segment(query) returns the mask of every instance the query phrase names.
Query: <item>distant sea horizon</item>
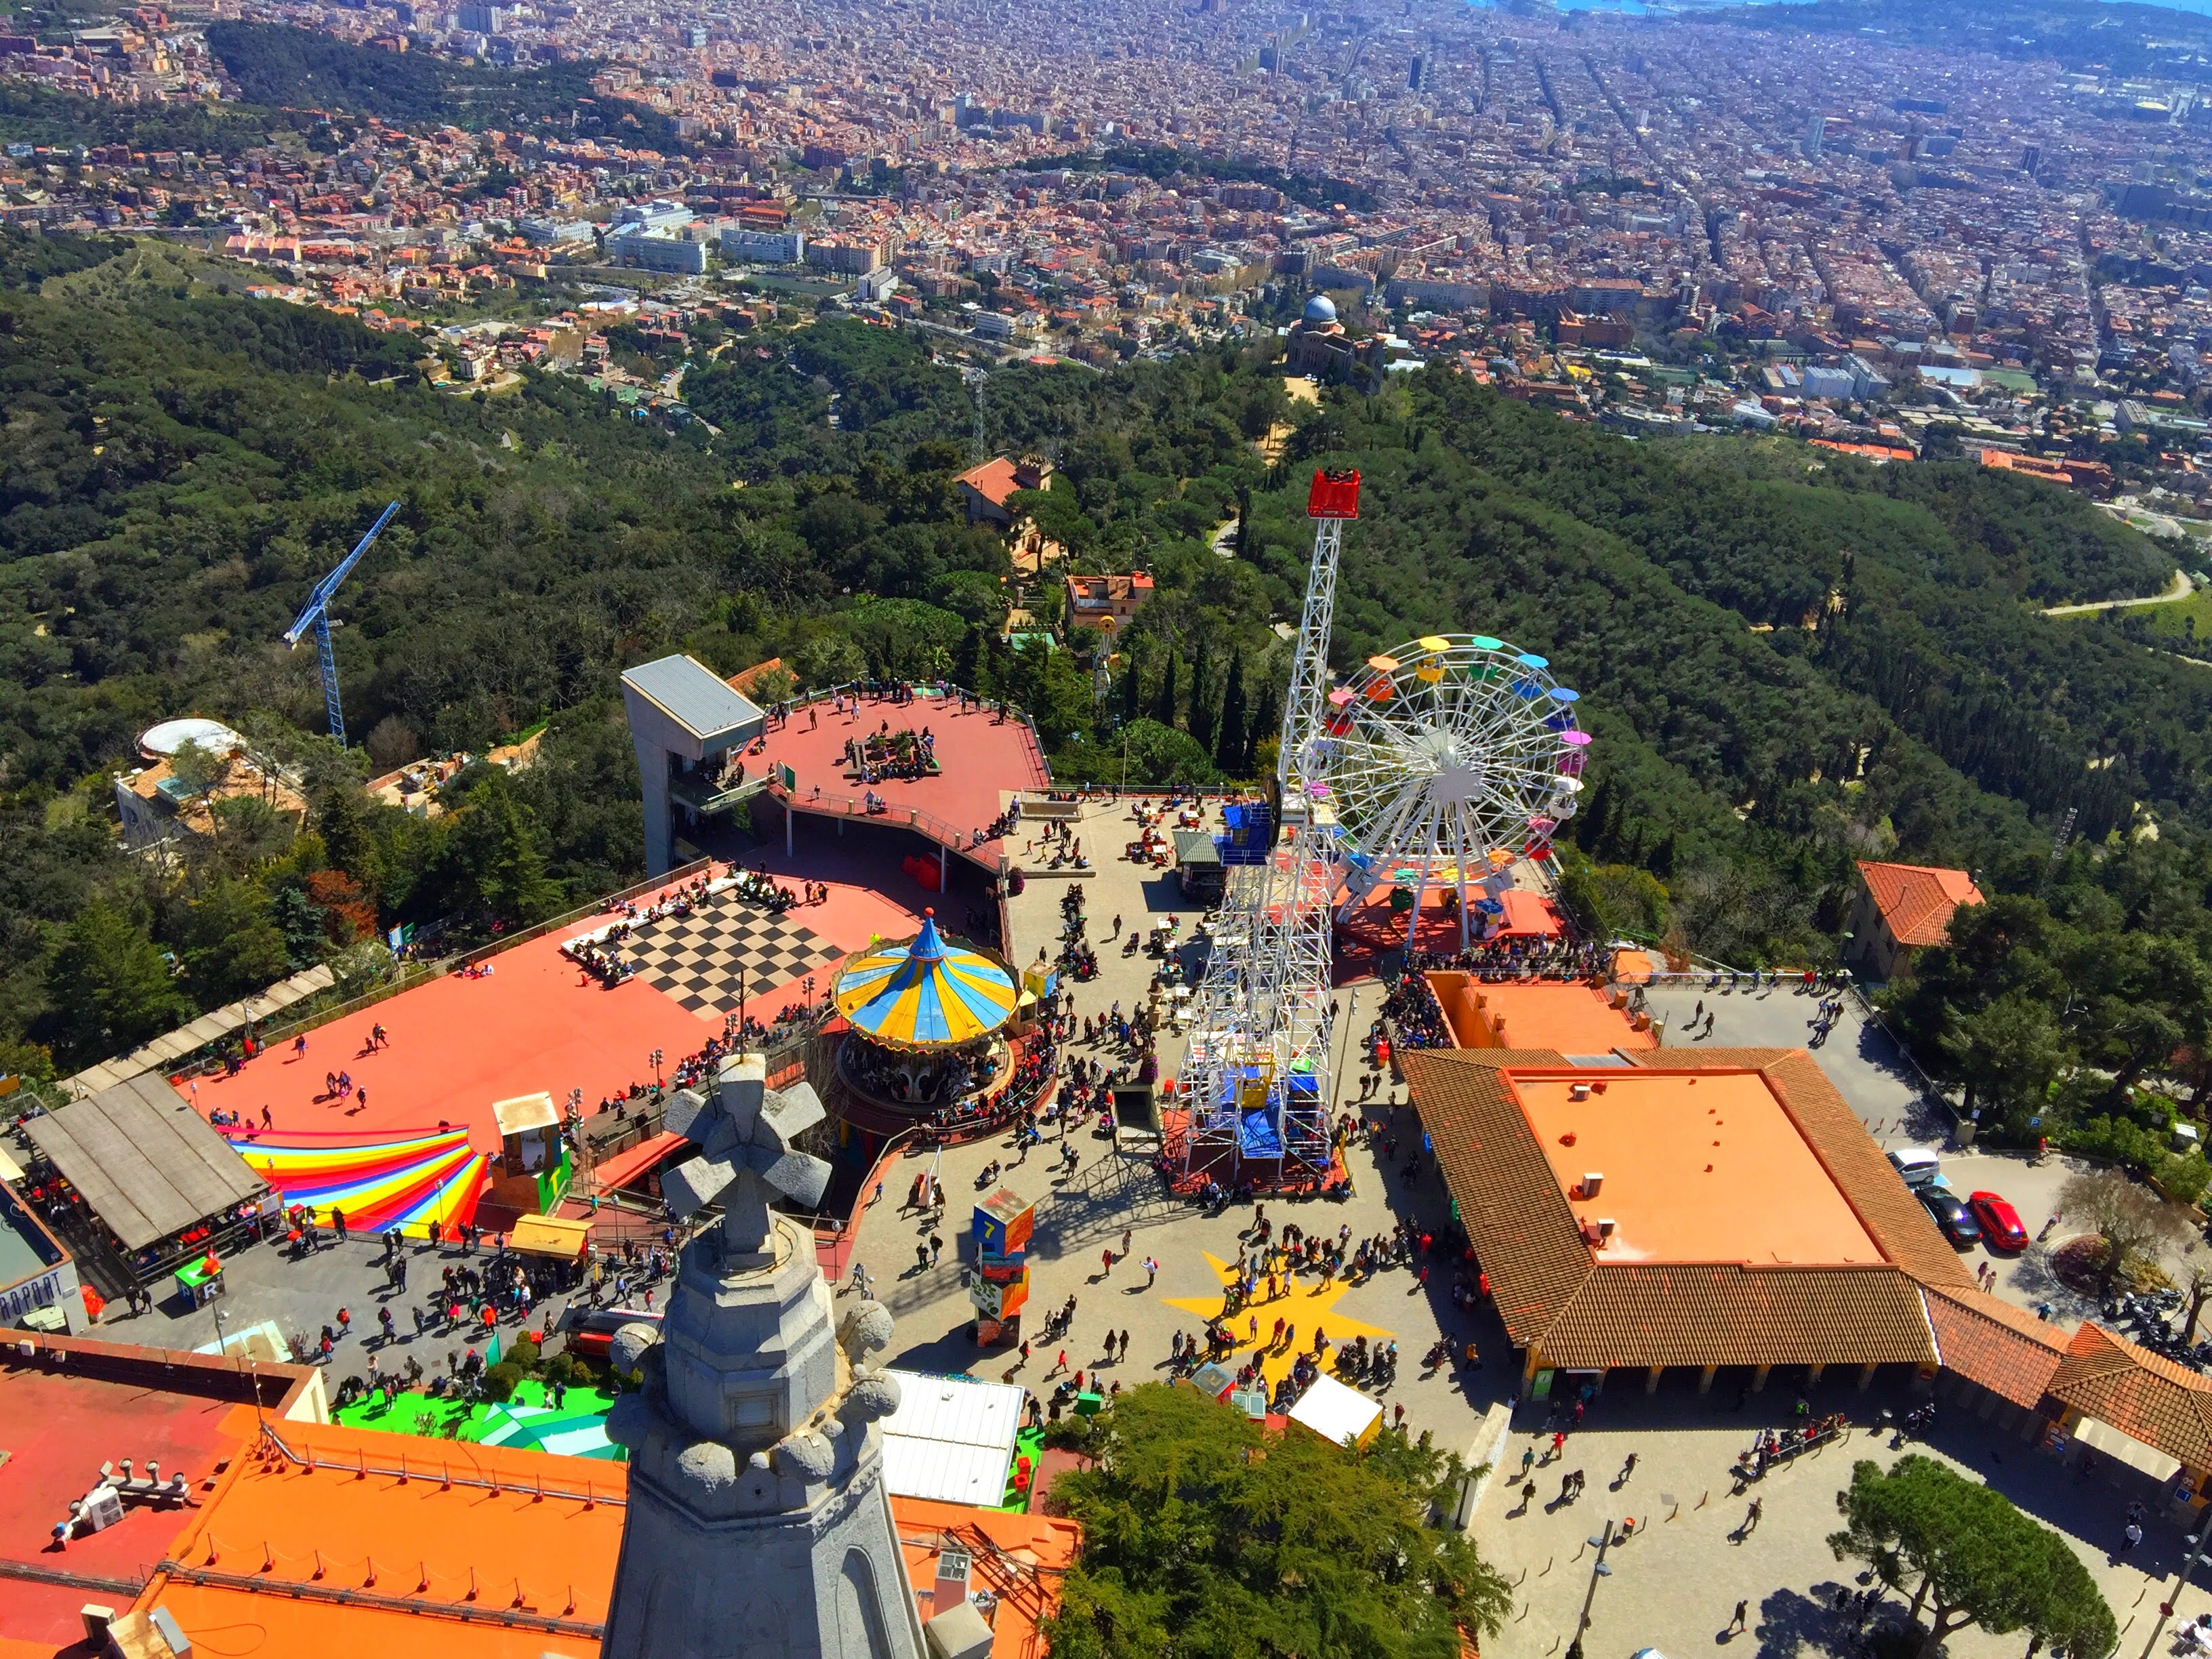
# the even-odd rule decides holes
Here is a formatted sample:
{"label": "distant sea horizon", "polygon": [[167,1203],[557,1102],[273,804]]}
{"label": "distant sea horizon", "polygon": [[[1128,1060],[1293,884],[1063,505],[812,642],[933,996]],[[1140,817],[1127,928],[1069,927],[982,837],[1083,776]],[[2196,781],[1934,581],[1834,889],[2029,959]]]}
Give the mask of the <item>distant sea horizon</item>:
{"label": "distant sea horizon", "polygon": [[[1627,15],[1674,15],[1727,9],[1745,5],[1806,3],[1808,0],[1653,0],[1651,4],[1644,0],[1551,0],[1559,10],[1612,12]],[[2100,0],[2104,3],[2134,3],[2199,16],[2212,16],[2212,0]],[[1496,0],[1468,0],[1468,3],[1486,9],[1494,4]]]}

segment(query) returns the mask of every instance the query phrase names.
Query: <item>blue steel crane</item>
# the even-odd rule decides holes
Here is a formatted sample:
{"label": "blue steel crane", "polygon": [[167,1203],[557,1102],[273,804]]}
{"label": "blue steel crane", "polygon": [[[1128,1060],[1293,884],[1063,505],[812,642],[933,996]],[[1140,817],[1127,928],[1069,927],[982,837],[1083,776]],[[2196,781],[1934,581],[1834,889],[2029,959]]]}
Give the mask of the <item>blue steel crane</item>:
{"label": "blue steel crane", "polygon": [[343,749],[347,742],[326,606],[341,584],[398,511],[401,502],[393,501],[346,558],[318,584],[300,615],[283,636],[288,646],[295,648],[303,635],[312,628],[319,647],[330,733]]}

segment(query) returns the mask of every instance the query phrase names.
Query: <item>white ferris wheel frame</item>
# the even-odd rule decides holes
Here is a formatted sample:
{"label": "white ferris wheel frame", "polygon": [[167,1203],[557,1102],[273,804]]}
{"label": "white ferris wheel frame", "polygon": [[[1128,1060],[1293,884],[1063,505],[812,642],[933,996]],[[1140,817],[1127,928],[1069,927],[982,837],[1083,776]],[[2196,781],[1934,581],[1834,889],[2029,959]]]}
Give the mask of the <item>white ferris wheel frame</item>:
{"label": "white ferris wheel frame", "polygon": [[1370,659],[1328,698],[1320,765],[1335,821],[1347,892],[1337,913],[1341,921],[1376,889],[1407,870],[1415,896],[1406,938],[1412,941],[1427,888],[1441,875],[1456,887],[1462,947],[1470,939],[1470,884],[1523,857],[1543,857],[1557,829],[1576,811],[1589,739],[1574,717],[1577,694],[1556,684],[1546,659],[1485,635],[1427,635]]}

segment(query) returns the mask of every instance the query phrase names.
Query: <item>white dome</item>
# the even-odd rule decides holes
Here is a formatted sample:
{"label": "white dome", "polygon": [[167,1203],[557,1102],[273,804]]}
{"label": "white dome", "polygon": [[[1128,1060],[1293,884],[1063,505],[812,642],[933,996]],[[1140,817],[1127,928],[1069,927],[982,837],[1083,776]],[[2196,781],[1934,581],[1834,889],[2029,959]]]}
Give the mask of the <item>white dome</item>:
{"label": "white dome", "polygon": [[1323,325],[1338,321],[1337,312],[1333,301],[1325,295],[1317,294],[1309,299],[1304,308],[1303,319],[1307,324]]}
{"label": "white dome", "polygon": [[147,730],[138,739],[142,753],[155,758],[171,757],[187,741],[215,752],[226,753],[243,744],[238,734],[219,722],[199,717],[186,717],[162,722]]}

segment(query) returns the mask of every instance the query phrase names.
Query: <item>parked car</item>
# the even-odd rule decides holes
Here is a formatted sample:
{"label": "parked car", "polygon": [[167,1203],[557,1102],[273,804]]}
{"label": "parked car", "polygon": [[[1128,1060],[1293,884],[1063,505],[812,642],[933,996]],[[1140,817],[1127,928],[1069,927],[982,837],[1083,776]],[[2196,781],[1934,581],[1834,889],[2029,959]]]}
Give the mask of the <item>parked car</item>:
{"label": "parked car", "polygon": [[1939,1156],[1934,1152],[1920,1148],[1904,1148],[1889,1152],[1887,1155],[1889,1161],[1900,1175],[1908,1187],[1917,1190],[1936,1181],[1940,1175],[1941,1164]]}
{"label": "parked car", "polygon": [[1984,1243],[1992,1249],[2018,1250],[2026,1248],[2030,1239],[2014,1206],[1996,1193],[1987,1191],[1974,1191],[1966,1201],[1982,1231]]}
{"label": "parked car", "polygon": [[1982,1239],[1981,1229],[1968,1205],[1947,1188],[1931,1185],[1917,1188],[1917,1194],[1927,1211],[1955,1248],[1969,1248]]}
{"label": "parked car", "polygon": [[565,1311],[560,1329],[568,1334],[569,1351],[580,1355],[600,1359],[606,1358],[613,1336],[625,1325],[638,1322],[659,1324],[663,1317],[661,1311],[627,1308],[592,1309],[578,1307],[572,1304]]}

